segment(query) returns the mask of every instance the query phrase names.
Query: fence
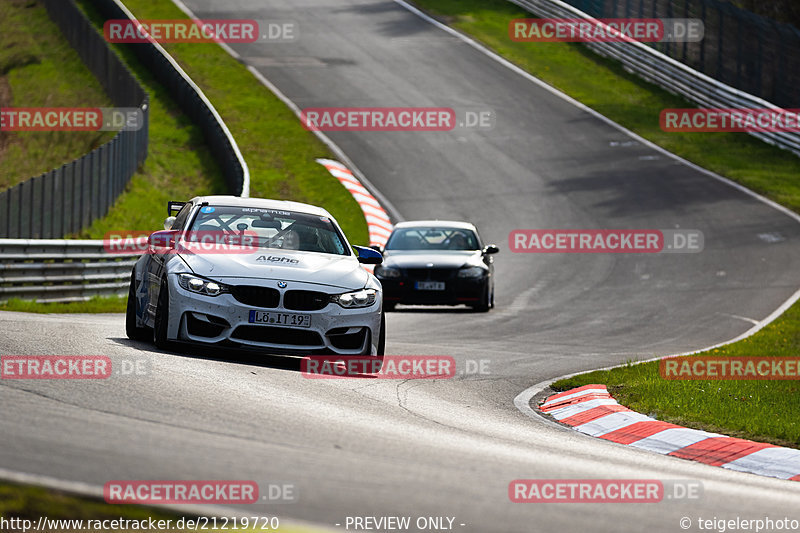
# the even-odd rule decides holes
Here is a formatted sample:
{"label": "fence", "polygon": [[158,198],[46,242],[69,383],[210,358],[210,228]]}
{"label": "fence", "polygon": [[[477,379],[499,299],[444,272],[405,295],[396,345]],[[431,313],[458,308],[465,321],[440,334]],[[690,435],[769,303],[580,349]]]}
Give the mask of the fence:
{"label": "fence", "polygon": [[[641,42],[592,42],[585,45],[599,54],[617,60],[628,70],[702,107],[713,108],[767,108],[778,109],[776,105],[761,98],[732,87],[694,69]],[[509,0],[539,17],[546,18],[591,18],[588,14],[560,0]],[[752,136],[800,155],[800,133],[792,132],[751,132]],[[604,0],[593,0],[597,3]]]}
{"label": "fence", "polygon": [[71,0],[43,0],[48,13],[107,92],[116,107],[140,107],[143,117],[143,127],[136,131],[121,131],[112,140],[80,158],[58,168],[28,180],[0,193],[0,237],[17,238],[54,238],[78,231],[106,213],[147,155],[149,112],[148,98],[144,90],[83,14]]}
{"label": "fence", "polygon": [[786,108],[800,108],[800,30],[789,24],[782,24],[718,0],[564,0],[569,4],[596,18],[700,18],[705,24],[705,35],[703,41],[692,43],[651,43],[654,48],[721,82]]}

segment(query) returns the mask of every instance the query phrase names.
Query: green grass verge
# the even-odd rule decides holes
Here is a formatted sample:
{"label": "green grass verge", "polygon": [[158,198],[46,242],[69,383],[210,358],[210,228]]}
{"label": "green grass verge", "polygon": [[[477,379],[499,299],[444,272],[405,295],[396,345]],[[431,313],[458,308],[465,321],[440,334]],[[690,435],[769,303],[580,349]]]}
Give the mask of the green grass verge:
{"label": "green grass verge", "polygon": [[[111,107],[111,102],[98,82],[63,36],[56,24],[52,22],[42,4],[29,0],[2,0],[0,4],[0,107]],[[58,167],[94,149],[113,138],[114,132],[0,132],[0,191],[20,182]]]}
{"label": "green grass verge", "polygon": [[415,4],[452,26],[470,35],[542,80],[645,138],[696,164],[725,176],[800,213],[800,157],[768,145],[744,133],[666,133],[659,128],[659,116],[662,109],[695,106],[627,72],[617,63],[603,58],[579,43],[524,43],[511,41],[508,32],[509,21],[516,18],[532,18],[531,14],[506,0],[414,0]]}
{"label": "green grass verge", "polygon": [[71,302],[43,303],[15,298],[0,304],[0,311],[11,311],[50,314],[51,313],[124,313],[126,308],[127,297],[119,297],[115,296],[107,297],[101,297],[97,296],[87,301]]}
{"label": "green grass verge", "polygon": [[[78,238],[101,239],[109,231],[152,231],[163,229],[163,222],[166,217],[166,202],[170,200],[184,200],[197,195],[214,194],[226,194],[226,189],[221,171],[205,143],[201,130],[190,121],[165,89],[136,58],[129,46],[111,45],[150,95],[150,122],[148,156],[146,162],[132,178],[126,189],[115,202],[106,216],[96,221],[90,227],[70,237]],[[78,0],[78,4],[102,32],[103,20],[88,1]]]}
{"label": "green grass verge", "polygon": [[[359,207],[348,191],[315,160],[319,157],[332,157],[330,151],[312,133],[305,130],[292,112],[237,61],[216,44],[173,44],[164,46],[205,93],[221,115],[237,142],[251,171],[251,197],[295,200],[321,206],[329,210],[339,222],[351,243],[368,244],[367,226]],[[200,147],[199,132],[181,120],[175,119],[178,115],[175,105],[136,62],[129,45],[115,45],[137,76],[145,82],[154,102],[151,118],[150,153],[142,174],[136,177],[109,214],[79,236],[89,238],[100,238],[110,230],[159,230],[165,216],[165,206],[168,199],[180,200],[199,194],[222,191],[223,185],[217,168]],[[127,0],[126,4],[139,19],[186,19],[185,15],[169,0]],[[82,8],[92,15],[99,29],[102,23],[86,0],[78,0]],[[181,149],[186,143],[193,145],[190,150]]]}
{"label": "green grass verge", "polygon": [[[556,390],[564,390],[589,384],[605,384],[612,395],[622,404],[634,410],[661,420],[681,425],[775,444],[800,448],[800,403],[796,399],[800,393],[800,381],[759,381],[713,380],[683,381],[665,380],[660,377],[658,361],[640,364],[630,364],[616,369],[588,373],[555,382],[551,387]],[[800,350],[800,305],[796,304],[775,321],[754,335],[739,342],[696,355],[798,357]]]}
{"label": "green grass verge", "polygon": [[[512,19],[532,17],[529,13],[505,0],[414,0],[415,4],[452,26],[472,36],[534,75],[645,138],[699,165],[728,177],[800,213],[800,158],[741,133],[664,133],[659,126],[659,113],[664,108],[695,107],[686,101],[626,72],[616,63],[600,57],[579,43],[518,43],[510,40],[507,27]],[[633,364],[613,370],[593,372],[554,383],[552,388],[560,390],[596,383],[605,384],[618,401],[629,408],[668,422],[787,446],[800,447],[800,402],[792,401],[800,388],[797,381],[668,381],[660,378],[657,362],[642,364]],[[703,355],[776,356],[797,356],[800,345],[800,304],[795,304],[778,320],[750,338]]]}
{"label": "green grass verge", "polygon": [[[151,519],[155,521],[164,520],[162,525],[171,527],[157,529],[161,531],[196,531],[196,528],[175,528],[180,518],[195,519],[195,515],[179,514],[162,509],[135,505],[111,505],[96,499],[75,496],[59,491],[17,484],[2,482],[0,486],[0,517],[6,520],[13,519],[28,520],[32,522],[29,532],[37,525],[40,517],[45,517],[51,520],[84,520],[82,531],[90,530],[99,531],[104,529],[109,530],[110,523],[105,527],[88,527],[87,520],[110,520],[118,519],[144,521]],[[287,533],[310,533],[323,530],[306,527],[280,525],[275,531]],[[69,533],[82,530],[73,525],[63,524],[63,527],[44,529],[61,533]],[[241,521],[236,531],[247,532],[265,531],[260,528],[243,528]],[[141,531],[149,528],[114,529],[114,531]],[[233,529],[232,517],[229,517],[228,529]],[[211,529],[213,523],[209,521],[207,529]],[[20,527],[10,531],[24,531]]]}

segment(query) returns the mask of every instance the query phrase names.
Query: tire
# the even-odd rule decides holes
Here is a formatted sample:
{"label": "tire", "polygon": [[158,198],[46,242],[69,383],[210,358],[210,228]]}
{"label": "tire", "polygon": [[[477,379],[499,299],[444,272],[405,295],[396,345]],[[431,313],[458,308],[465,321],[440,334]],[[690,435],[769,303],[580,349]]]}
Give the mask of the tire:
{"label": "tire", "polygon": [[135,283],[135,273],[132,272],[131,277],[127,302],[126,311],[126,320],[125,324],[126,328],[126,334],[129,339],[137,341],[146,341],[150,337],[150,333],[146,327],[140,327],[136,325],[136,309],[137,303]]}
{"label": "tire", "polygon": [[378,346],[376,355],[382,359],[385,353],[385,340],[386,332],[385,317],[385,313],[382,312],[381,319],[381,324],[380,328]]}
{"label": "tire", "polygon": [[[381,320],[380,329],[378,335],[378,345],[376,351],[375,357],[380,358],[382,361],[384,355],[385,349],[385,313],[381,312]],[[372,344],[371,337],[364,350],[360,355],[365,355],[372,356]]]}
{"label": "tire", "polygon": [[157,348],[167,350],[171,348],[173,343],[167,339],[167,333],[169,322],[169,299],[168,286],[166,280],[162,280],[161,286],[159,292],[158,301],[154,320],[153,337],[153,341]]}
{"label": "tire", "polygon": [[473,306],[473,310],[476,312],[488,312],[491,304],[490,299],[490,293],[488,281],[485,287],[481,296],[480,302]]}

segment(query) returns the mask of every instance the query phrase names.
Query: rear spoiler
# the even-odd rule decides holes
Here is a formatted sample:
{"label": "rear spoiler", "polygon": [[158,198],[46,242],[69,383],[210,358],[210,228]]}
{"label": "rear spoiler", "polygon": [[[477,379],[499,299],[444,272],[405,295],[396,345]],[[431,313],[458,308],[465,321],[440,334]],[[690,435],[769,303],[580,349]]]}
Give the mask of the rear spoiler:
{"label": "rear spoiler", "polygon": [[173,201],[168,201],[168,216],[172,216],[174,210],[177,214],[178,210],[179,212],[187,202]]}

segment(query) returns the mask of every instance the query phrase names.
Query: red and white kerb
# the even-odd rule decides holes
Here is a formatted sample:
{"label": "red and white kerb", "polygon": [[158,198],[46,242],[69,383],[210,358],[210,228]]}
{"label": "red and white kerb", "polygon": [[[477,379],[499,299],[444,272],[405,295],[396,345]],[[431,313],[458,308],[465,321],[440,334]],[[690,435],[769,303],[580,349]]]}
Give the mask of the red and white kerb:
{"label": "red and white kerb", "polygon": [[800,482],[800,450],[776,446],[683,427],[657,420],[631,410],[619,404],[608,392],[605,385],[587,385],[550,396],[538,409],[544,413],[582,433],[614,442],[629,445],[659,453],[733,470]]}
{"label": "red and white kerb", "polygon": [[316,159],[321,164],[346,187],[361,207],[367,223],[371,245],[377,245],[384,247],[393,228],[390,218],[378,201],[359,181],[347,167],[337,161],[325,159]]}

